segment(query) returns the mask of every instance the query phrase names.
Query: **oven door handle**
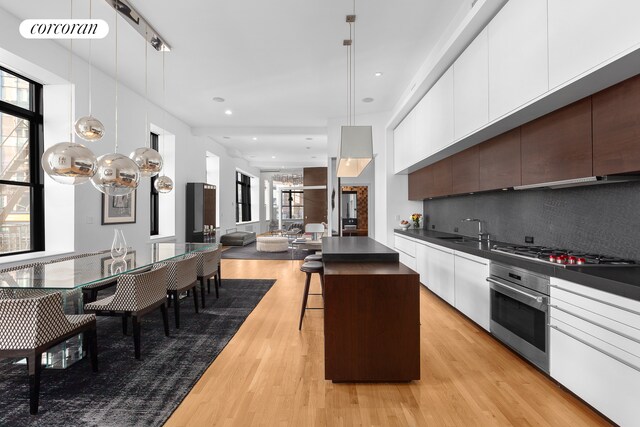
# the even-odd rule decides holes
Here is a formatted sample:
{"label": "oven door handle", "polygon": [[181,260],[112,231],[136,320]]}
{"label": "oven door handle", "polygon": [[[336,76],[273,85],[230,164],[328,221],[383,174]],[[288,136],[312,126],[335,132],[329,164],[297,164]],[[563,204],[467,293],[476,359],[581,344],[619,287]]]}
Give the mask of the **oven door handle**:
{"label": "oven door handle", "polygon": [[491,283],[491,287],[499,291],[503,291],[507,293],[514,293],[521,296],[526,298],[539,304],[544,304],[546,310],[546,306],[544,298],[540,296],[532,295],[526,292],[520,290],[508,284],[499,281],[488,276],[486,279],[487,282]]}

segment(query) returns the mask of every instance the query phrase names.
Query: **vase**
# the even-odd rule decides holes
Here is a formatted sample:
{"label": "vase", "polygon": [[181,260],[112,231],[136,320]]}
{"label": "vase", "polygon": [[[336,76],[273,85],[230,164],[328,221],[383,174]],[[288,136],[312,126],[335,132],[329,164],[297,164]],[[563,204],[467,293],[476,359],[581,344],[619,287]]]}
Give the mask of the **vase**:
{"label": "vase", "polygon": [[418,221],[414,221],[414,227],[415,229],[419,229],[420,227],[420,222]]}
{"label": "vase", "polygon": [[111,249],[111,257],[114,259],[122,259],[126,256],[127,252],[127,246],[126,241],[124,237],[123,231],[120,229],[114,229],[114,237]]}

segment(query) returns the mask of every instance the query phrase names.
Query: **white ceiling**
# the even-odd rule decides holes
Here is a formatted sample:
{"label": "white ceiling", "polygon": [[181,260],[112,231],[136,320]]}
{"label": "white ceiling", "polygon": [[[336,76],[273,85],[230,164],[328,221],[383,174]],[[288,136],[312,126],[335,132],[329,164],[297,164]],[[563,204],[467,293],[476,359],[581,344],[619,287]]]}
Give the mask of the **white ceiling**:
{"label": "white ceiling", "polygon": [[[247,158],[252,165],[265,168],[326,164],[326,135],[317,130],[327,126],[327,119],[346,116],[346,51],[341,40],[348,38],[348,25],[344,22],[346,14],[352,13],[353,2],[345,0],[238,0],[230,1],[208,0],[171,1],[167,0],[129,1],[171,45],[172,51],[166,55],[166,105],[168,111],[205,135],[224,145],[236,154]],[[363,114],[390,111],[413,76],[461,7],[471,9],[471,0],[368,0],[357,2],[356,49],[356,113]],[[144,44],[141,37],[121,19],[119,23],[119,71],[121,82],[144,95]],[[21,18],[69,18],[69,0],[0,0],[0,7]],[[106,38],[93,43],[93,64],[110,74],[114,75],[114,11],[102,0],[93,0],[93,18],[106,19],[112,31]],[[161,106],[162,57],[160,53],[149,48],[149,98]],[[74,0],[74,18],[88,17],[89,0]],[[76,41],[74,51],[88,59],[88,41]],[[225,97],[225,102],[213,102],[214,97]],[[374,102],[362,103],[364,97],[374,98]],[[223,114],[226,109],[234,111],[232,116]],[[373,76],[376,71],[384,72],[382,77]]]}

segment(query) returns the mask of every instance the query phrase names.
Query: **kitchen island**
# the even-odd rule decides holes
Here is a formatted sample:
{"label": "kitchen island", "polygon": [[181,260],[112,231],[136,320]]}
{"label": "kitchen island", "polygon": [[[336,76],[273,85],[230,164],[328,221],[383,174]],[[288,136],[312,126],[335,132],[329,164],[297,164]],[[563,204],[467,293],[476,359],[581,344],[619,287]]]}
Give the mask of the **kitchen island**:
{"label": "kitchen island", "polygon": [[325,289],[324,333],[325,337],[325,378],[334,382],[404,382],[420,379],[420,362],[419,277],[417,273],[399,262],[397,252],[367,237],[324,237],[323,242],[323,254]]}

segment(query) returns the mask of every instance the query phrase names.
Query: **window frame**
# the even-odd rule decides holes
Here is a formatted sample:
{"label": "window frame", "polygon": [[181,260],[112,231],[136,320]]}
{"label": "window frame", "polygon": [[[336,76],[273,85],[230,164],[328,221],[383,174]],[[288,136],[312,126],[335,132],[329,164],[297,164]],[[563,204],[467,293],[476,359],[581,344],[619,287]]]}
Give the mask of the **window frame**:
{"label": "window frame", "polygon": [[[252,222],[251,215],[251,177],[236,169],[236,223]],[[237,189],[242,188],[242,197]],[[239,214],[240,210],[242,212],[241,219]]]}
{"label": "window frame", "polygon": [[[150,178],[150,236],[159,236],[159,193],[156,189],[154,184],[157,178],[157,175]],[[151,148],[157,151],[159,150],[159,135],[153,132],[150,132],[150,148]]]}
{"label": "window frame", "polygon": [[[302,198],[305,191],[301,190],[286,189],[281,191],[281,207],[282,205],[281,214],[281,219],[286,220],[304,220],[304,200],[302,200],[302,204],[293,204],[293,194],[300,194]],[[292,218],[293,207],[300,207],[303,209],[303,213],[302,218]],[[287,218],[284,217],[284,212],[287,208],[290,216]],[[284,198],[285,194],[288,194],[287,200],[288,204],[282,203]]]}
{"label": "window frame", "polygon": [[42,156],[44,135],[43,130],[43,86],[36,82],[0,65],[0,70],[12,75],[29,83],[30,109],[25,109],[0,99],[0,112],[8,114],[29,121],[29,182],[24,182],[5,180],[0,179],[0,185],[6,185],[30,187],[30,236],[31,248],[28,250],[0,253],[0,257],[43,251],[45,250],[44,172],[40,164],[40,160]]}

